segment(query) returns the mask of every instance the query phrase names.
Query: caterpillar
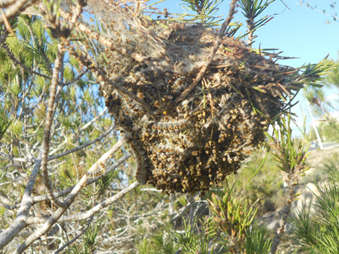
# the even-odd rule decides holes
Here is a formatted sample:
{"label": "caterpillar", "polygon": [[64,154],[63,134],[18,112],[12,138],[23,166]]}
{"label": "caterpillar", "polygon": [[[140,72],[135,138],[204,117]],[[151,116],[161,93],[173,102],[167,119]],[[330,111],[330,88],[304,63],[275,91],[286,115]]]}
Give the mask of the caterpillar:
{"label": "caterpillar", "polygon": [[188,120],[184,119],[179,119],[181,120],[177,120],[165,122],[159,122],[152,125],[150,126],[152,133],[160,133],[165,132],[163,133],[170,132],[175,132],[184,131],[188,125]]}
{"label": "caterpillar", "polygon": [[129,143],[131,149],[134,155],[137,165],[137,170],[136,177],[138,181],[142,184],[146,184],[148,176],[148,169],[150,166],[149,162],[148,164],[149,159],[147,156],[147,152],[143,149],[141,143],[136,141],[137,140],[131,140]]}
{"label": "caterpillar", "polygon": [[88,172],[86,173],[87,177],[92,178],[98,177],[99,176],[105,173],[106,169],[105,165],[103,164],[105,163],[99,162],[97,164],[99,167],[99,169],[91,172]]}
{"label": "caterpillar", "polygon": [[172,90],[173,88],[172,92],[174,93],[178,93],[182,92],[182,91],[187,85],[188,84],[184,81],[186,81],[186,77],[184,76],[182,76],[176,79],[175,80],[172,84]]}
{"label": "caterpillar", "polygon": [[154,146],[153,152],[155,152],[159,154],[163,153],[166,154],[171,154],[175,153],[175,147],[174,145],[170,143],[166,143],[166,144],[161,143],[156,146]]}
{"label": "caterpillar", "polygon": [[138,118],[142,117],[145,113],[145,112],[142,107],[140,107],[138,103],[137,103],[126,95],[125,94],[122,98],[122,110],[128,115],[133,118]]}

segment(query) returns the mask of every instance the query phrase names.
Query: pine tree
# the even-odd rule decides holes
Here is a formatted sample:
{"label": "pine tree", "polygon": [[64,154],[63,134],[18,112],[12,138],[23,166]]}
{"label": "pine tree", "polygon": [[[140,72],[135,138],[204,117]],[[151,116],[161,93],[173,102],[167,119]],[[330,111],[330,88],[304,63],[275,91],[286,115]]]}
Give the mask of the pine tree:
{"label": "pine tree", "polygon": [[[280,134],[270,138],[282,167],[296,181],[304,168],[305,150],[291,141],[290,120],[279,120],[281,115],[289,113],[293,96],[305,83],[317,81],[328,65],[322,63],[308,66],[304,71],[279,65],[270,60],[280,56],[252,49],[256,29],[270,21],[270,16],[258,17],[272,1],[239,1],[239,5],[247,20],[247,42],[240,42],[241,36],[236,38],[240,23],[233,22],[237,1],[231,0],[229,12],[224,21],[215,16],[220,0],[183,1],[183,5],[192,13],[189,18],[161,11],[147,1],[113,1],[109,4],[103,0],[83,1],[43,1],[0,2],[0,6],[5,9],[0,19],[0,118],[1,215],[0,249],[22,253],[29,247],[34,252],[63,251],[66,247],[70,252],[89,253],[97,249],[116,250],[134,253],[139,249],[151,253],[146,243],[152,242],[156,251],[160,248],[168,253],[177,250],[211,252],[214,247],[220,251],[254,252],[277,248],[284,226],[272,242],[264,238],[266,232],[252,228],[256,210],[255,205],[241,205],[241,200],[228,188],[223,192],[217,189],[213,195],[211,188],[216,183],[227,184],[227,175],[238,170],[242,161],[267,139],[263,131],[276,121],[283,127]],[[197,218],[207,209],[206,197],[196,201],[198,192],[208,198],[214,215],[199,222]],[[293,201],[294,197],[291,191],[287,204]],[[157,15],[163,15],[165,19],[155,19]],[[221,238],[227,240],[216,245]],[[166,228],[169,233],[160,235]],[[183,229],[184,237],[177,232]],[[194,232],[203,232],[195,237]]]}

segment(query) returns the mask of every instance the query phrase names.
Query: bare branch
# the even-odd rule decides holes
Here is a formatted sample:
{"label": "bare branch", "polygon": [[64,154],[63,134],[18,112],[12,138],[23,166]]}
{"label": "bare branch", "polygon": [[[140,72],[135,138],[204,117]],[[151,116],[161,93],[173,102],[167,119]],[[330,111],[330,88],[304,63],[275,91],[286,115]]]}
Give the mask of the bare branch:
{"label": "bare branch", "polygon": [[0,25],[4,23],[5,18],[10,19],[18,15],[28,7],[32,5],[39,0],[19,0],[15,1],[6,1],[5,3],[1,3],[2,6],[4,4],[6,7],[5,11],[1,10],[0,11],[0,20]]}
{"label": "bare branch", "polygon": [[[42,226],[42,227],[38,229],[26,239],[24,243],[22,243],[14,253],[21,253],[27,248],[36,240],[48,231],[59,219],[67,210],[72,203],[73,203],[75,198],[82,189],[86,184],[88,177],[86,173],[74,187],[71,192],[65,200],[64,202],[65,206],[58,208],[48,219]],[[105,163],[129,138],[130,134],[126,133],[124,137],[123,137],[107,152],[103,155],[101,157],[89,170],[89,172],[95,171],[99,167],[99,163]]]}
{"label": "bare branch", "polygon": [[42,145],[42,157],[41,168],[43,181],[47,190],[47,194],[52,202],[56,205],[60,207],[67,207],[64,203],[55,198],[53,194],[53,188],[48,175],[47,166],[48,156],[50,145],[50,140],[51,128],[54,115],[54,106],[56,94],[57,87],[59,78],[59,73],[62,63],[64,54],[63,50],[63,46],[59,44],[58,46],[56,58],[54,62],[54,65],[52,77],[50,89],[50,97],[48,101],[47,113],[46,114],[44,134]]}
{"label": "bare branch", "polygon": [[[335,11],[334,14],[330,14],[326,12],[313,7],[312,6],[312,10],[325,15],[332,18],[333,20],[337,22],[338,19],[337,14]],[[308,8],[310,7],[306,6],[301,2],[297,2],[297,4],[304,7]]]}
{"label": "bare branch", "polygon": [[35,159],[21,158],[17,158],[7,154],[3,152],[0,152],[0,157],[2,157],[9,160],[19,162],[33,162],[34,160]]}
{"label": "bare branch", "polygon": [[[93,178],[88,179],[85,184],[87,186],[88,186],[94,183],[98,180],[102,178],[114,170],[118,167],[124,162],[132,155],[129,154],[127,154],[121,158],[111,166],[107,168],[105,172],[101,175]],[[73,190],[74,186],[73,186],[59,192],[55,193],[55,196],[58,197],[63,196],[69,193]],[[41,195],[43,196],[39,196],[33,197],[33,202],[35,203],[44,201],[48,199],[47,195]]]}
{"label": "bare branch", "polygon": [[67,82],[61,83],[61,85],[66,86],[74,83],[82,78],[89,70],[87,69],[83,71],[77,76],[77,77],[72,80]]}
{"label": "bare branch", "polygon": [[[60,9],[60,13],[63,18],[76,26],[78,30],[86,34],[92,38],[96,40],[108,48],[117,51],[126,56],[131,57],[137,61],[141,62],[145,59],[137,53],[130,54],[125,48],[121,48],[117,45],[113,45],[113,43],[110,39],[95,31],[94,31],[79,21],[74,20],[72,15]],[[131,98],[137,102],[147,110],[147,112],[151,112],[149,105],[132,93],[108,79],[100,69],[96,65],[92,58],[87,54],[85,55],[85,59],[77,54],[78,53],[74,52],[69,52],[76,56],[83,64],[89,68],[99,81],[108,83],[116,89],[122,93],[127,95]],[[90,67],[89,65],[85,63],[90,63]]]}
{"label": "bare branch", "polygon": [[106,107],[105,110],[104,110],[97,116],[83,126],[79,129],[79,132],[81,132],[87,128],[94,122],[106,113],[107,109]]}
{"label": "bare branch", "polygon": [[41,163],[40,154],[39,157],[36,161],[31,174],[27,183],[27,184],[21,203],[19,211],[18,209],[17,217],[13,223],[4,231],[0,234],[0,249],[1,249],[11,241],[26,225],[25,221],[27,217],[27,215],[30,209],[33,204],[33,200],[31,196],[33,188],[35,182],[40,169]]}
{"label": "bare branch", "polygon": [[140,186],[140,183],[139,182],[135,182],[129,186],[118,193],[112,197],[105,200],[100,203],[85,213],[81,215],[65,216],[65,221],[66,219],[74,221],[86,219],[93,215],[102,209],[102,208],[106,207],[111,204],[120,199],[129,192],[139,186]]}
{"label": "bare branch", "polygon": [[[73,153],[82,149],[100,140],[109,134],[115,127],[113,126],[111,126],[107,131],[97,138],[93,140],[75,148],[71,149],[59,154],[52,156],[50,156],[48,157],[48,161],[50,161],[64,156],[68,154]],[[105,112],[104,110],[103,112]]]}
{"label": "bare branch", "polygon": [[86,3],[82,0],[77,0],[75,3],[76,7],[74,8],[72,13],[72,17],[71,17],[67,20],[70,22],[69,27],[70,30],[72,30],[76,24],[76,23],[82,12],[82,8],[84,3]]}
{"label": "bare branch", "polygon": [[[58,221],[58,223],[66,222],[70,221],[74,222],[75,221],[79,221],[87,219],[94,215],[96,213],[100,211],[104,208],[111,204],[120,199],[126,194],[130,191],[139,186],[141,184],[138,182],[134,182],[134,183],[122,190],[118,193],[112,197],[103,201],[86,212],[82,214],[81,215],[77,214],[66,216],[62,216]],[[43,218],[35,217],[33,218],[28,218],[26,222],[28,224],[39,224],[46,223],[47,219],[48,218]],[[145,216],[147,215],[142,215]]]}
{"label": "bare branch", "polygon": [[12,5],[14,5],[12,4],[16,1],[14,0],[1,0],[0,3],[0,8],[4,8],[2,9],[7,8]]}
{"label": "bare branch", "polygon": [[[127,154],[121,158],[111,166],[107,168],[105,172],[101,175],[97,177],[88,179],[85,185],[88,186],[94,183],[99,179],[100,179],[108,174],[114,170],[124,162],[132,155],[128,154]],[[66,195],[72,191],[74,187],[75,186],[71,186],[71,187],[65,189],[61,191],[53,193],[56,198]],[[46,195],[42,195],[38,196],[32,197],[33,201],[33,204],[40,202],[42,202],[48,200],[48,196]],[[19,203],[11,206],[7,205],[12,209],[18,208],[22,205]],[[33,224],[38,222],[33,222],[31,218],[27,218],[26,223],[29,224]],[[45,220],[41,222],[38,223],[42,223],[46,221]]]}
{"label": "bare branch", "polygon": [[102,155],[100,159],[89,169],[87,173],[89,173],[97,171],[99,168],[100,167],[99,164],[104,164],[105,162],[106,161],[113,156],[113,155],[121,146],[125,144],[130,137],[130,135],[131,134],[127,133],[122,137],[124,138],[119,139],[119,140],[109,151]]}
{"label": "bare branch", "polygon": [[[79,221],[87,219],[94,215],[96,213],[100,211],[104,208],[120,199],[129,192],[142,184],[138,183],[140,182],[134,182],[134,183],[122,190],[114,196],[103,201],[86,212],[82,214],[77,214],[66,216],[61,217],[58,221],[58,222],[75,221]],[[31,219],[33,220],[35,219],[35,223],[41,223],[46,221],[46,219],[40,218],[36,218]]]}
{"label": "bare branch", "polygon": [[287,9],[291,10],[286,3],[282,0],[280,0],[284,5]]}
{"label": "bare branch", "polygon": [[108,83],[114,88],[120,92],[127,95],[127,96],[131,98],[135,101],[137,102],[147,110],[147,112],[151,112],[151,109],[149,105],[144,101],[138,97],[133,93],[129,91],[123,87],[112,81],[108,78],[106,76],[100,69],[92,58],[88,53],[82,52],[84,56],[81,56],[73,50],[69,52],[74,55],[77,59],[89,69],[90,69],[93,75],[94,75],[98,82],[103,83]]}
{"label": "bare branch", "polygon": [[78,235],[68,242],[61,247],[56,251],[55,250],[54,254],[58,254],[59,253],[63,250],[68,246],[72,244],[75,241],[82,235],[84,234],[89,227],[91,223],[93,220],[94,216],[92,216],[85,227]]}
{"label": "bare branch", "polygon": [[0,203],[0,207],[3,207],[9,210],[13,210],[17,207],[14,205],[10,206],[10,205],[5,204],[1,202]]}

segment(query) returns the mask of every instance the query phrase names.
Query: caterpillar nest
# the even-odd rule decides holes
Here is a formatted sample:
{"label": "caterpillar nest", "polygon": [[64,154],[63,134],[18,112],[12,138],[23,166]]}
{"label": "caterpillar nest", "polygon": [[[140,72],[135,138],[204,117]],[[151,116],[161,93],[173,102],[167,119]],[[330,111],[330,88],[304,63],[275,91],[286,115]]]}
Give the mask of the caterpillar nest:
{"label": "caterpillar nest", "polygon": [[[132,134],[129,144],[137,163],[136,179],[143,184],[150,184],[168,193],[177,192],[191,193],[199,191],[205,192],[213,185],[224,180],[226,176],[237,171],[242,161],[264,142],[265,137],[264,132],[275,117],[286,110],[288,98],[302,87],[299,76],[294,68],[279,65],[255,52],[240,41],[229,38],[223,38],[222,42],[201,82],[181,101],[174,103],[184,90],[195,81],[197,74],[206,61],[217,37],[217,33],[199,25],[193,26],[170,22],[160,25],[128,14],[129,8],[119,8],[111,9],[110,19],[106,19],[107,33],[115,47],[106,49],[101,61],[102,69],[111,82],[101,82],[100,88],[103,94],[107,108],[121,130]],[[140,99],[148,108],[134,99],[129,94],[114,88],[112,82]],[[125,21],[124,25],[119,26],[119,18]]]}

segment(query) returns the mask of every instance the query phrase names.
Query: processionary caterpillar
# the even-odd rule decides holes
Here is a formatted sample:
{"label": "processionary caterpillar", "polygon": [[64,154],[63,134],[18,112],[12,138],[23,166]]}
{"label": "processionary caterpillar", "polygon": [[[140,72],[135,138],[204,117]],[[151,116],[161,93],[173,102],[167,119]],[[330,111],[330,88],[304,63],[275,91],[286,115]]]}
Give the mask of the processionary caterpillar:
{"label": "processionary caterpillar", "polygon": [[91,172],[87,172],[86,175],[90,178],[94,178],[99,176],[105,173],[106,169],[106,168],[104,164],[105,163],[100,162],[96,163],[99,165],[99,169]]}

